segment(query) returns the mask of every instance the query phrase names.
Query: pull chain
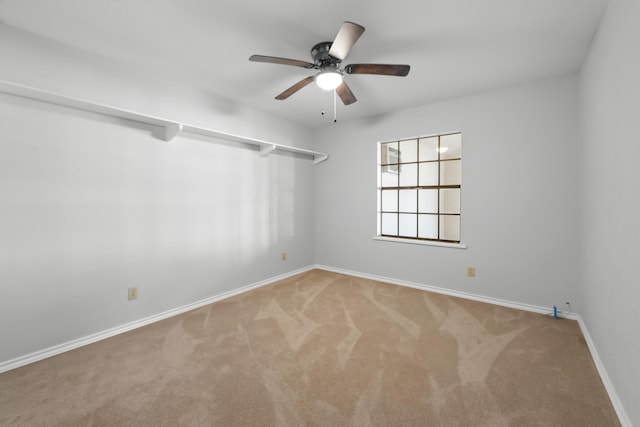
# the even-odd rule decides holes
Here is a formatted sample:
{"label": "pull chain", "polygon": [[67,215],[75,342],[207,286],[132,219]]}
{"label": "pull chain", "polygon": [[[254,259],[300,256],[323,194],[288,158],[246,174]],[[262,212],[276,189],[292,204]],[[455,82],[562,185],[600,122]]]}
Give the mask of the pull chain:
{"label": "pull chain", "polygon": [[[337,121],[337,93],[335,89],[333,92],[333,122],[336,123]],[[321,115],[323,116],[325,115],[325,111],[323,108],[321,111]]]}

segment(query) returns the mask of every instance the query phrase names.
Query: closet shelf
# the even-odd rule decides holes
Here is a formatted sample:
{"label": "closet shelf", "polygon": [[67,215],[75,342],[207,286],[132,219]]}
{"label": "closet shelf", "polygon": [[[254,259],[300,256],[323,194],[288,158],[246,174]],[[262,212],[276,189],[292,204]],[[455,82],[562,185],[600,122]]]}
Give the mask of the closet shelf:
{"label": "closet shelf", "polygon": [[0,92],[12,95],[72,108],[143,123],[164,128],[164,141],[170,141],[182,132],[196,134],[208,137],[217,138],[239,142],[260,147],[260,155],[265,156],[275,150],[290,152],[305,155],[313,158],[315,164],[321,163],[328,158],[328,154],[266,141],[201,127],[162,118],[139,113],[114,107],[67,96],[7,81],[0,80]]}

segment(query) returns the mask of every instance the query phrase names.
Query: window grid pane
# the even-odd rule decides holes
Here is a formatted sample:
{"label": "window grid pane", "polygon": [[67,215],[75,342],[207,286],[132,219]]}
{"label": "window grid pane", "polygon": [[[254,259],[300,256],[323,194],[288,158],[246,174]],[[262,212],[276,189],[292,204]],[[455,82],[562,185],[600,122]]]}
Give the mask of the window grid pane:
{"label": "window grid pane", "polygon": [[399,179],[399,187],[411,187],[416,186],[418,182],[417,175],[418,166],[415,162],[411,164],[402,164]]}
{"label": "window grid pane", "polygon": [[386,165],[381,167],[381,187],[396,187],[398,184],[398,165]]}
{"label": "window grid pane", "polygon": [[417,219],[415,214],[399,214],[399,229],[398,234],[403,237],[416,238],[417,236]]}
{"label": "window grid pane", "polygon": [[418,234],[418,238],[431,239],[438,239],[438,215],[419,215]]}
{"label": "window grid pane", "polygon": [[382,190],[381,203],[381,211],[386,212],[393,212],[397,211],[398,205],[398,190]]}
{"label": "window grid pane", "polygon": [[399,197],[398,208],[399,212],[417,212],[417,190],[399,190]]}
{"label": "window grid pane", "polygon": [[415,163],[417,160],[417,140],[408,140],[404,141],[400,141],[399,146],[399,155],[400,163]]}
{"label": "window grid pane", "polygon": [[397,235],[398,231],[398,214],[393,213],[382,213],[382,222],[381,226],[383,235]]}

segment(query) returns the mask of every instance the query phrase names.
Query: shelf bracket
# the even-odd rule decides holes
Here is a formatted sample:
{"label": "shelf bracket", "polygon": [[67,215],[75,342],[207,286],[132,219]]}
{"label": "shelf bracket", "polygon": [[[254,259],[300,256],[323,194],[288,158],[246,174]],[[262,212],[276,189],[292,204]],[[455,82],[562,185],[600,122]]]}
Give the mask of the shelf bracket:
{"label": "shelf bracket", "polygon": [[266,156],[272,152],[277,148],[275,144],[271,144],[267,145],[264,145],[260,150],[260,155],[261,157],[265,157]]}
{"label": "shelf bracket", "polygon": [[184,126],[180,123],[170,123],[165,126],[165,131],[164,140],[168,142],[172,140],[178,133],[182,131],[183,127]]}
{"label": "shelf bracket", "polygon": [[323,162],[328,159],[329,156],[326,154],[320,154],[314,156],[314,160],[313,161],[315,165],[316,165]]}

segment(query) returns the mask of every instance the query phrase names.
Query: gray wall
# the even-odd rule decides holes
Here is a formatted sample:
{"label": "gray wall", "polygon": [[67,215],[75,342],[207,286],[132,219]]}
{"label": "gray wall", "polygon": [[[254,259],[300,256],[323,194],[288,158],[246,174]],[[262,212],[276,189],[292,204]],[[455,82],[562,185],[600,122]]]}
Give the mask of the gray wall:
{"label": "gray wall", "polygon": [[[574,309],[579,308],[578,275],[578,199],[579,195],[578,124],[577,120],[578,86],[576,77],[565,77],[457,99],[321,129],[316,134],[316,149],[329,151],[331,158],[316,168],[316,259],[319,264],[523,303],[547,307],[571,302]],[[463,150],[461,239],[468,249],[458,249],[374,241],[376,230],[376,142],[461,130]],[[466,266],[476,266],[476,278],[466,278]]]}
{"label": "gray wall", "polygon": [[[640,320],[636,304],[640,296],[634,271],[640,249],[637,194],[640,122],[639,56],[635,53],[640,43],[640,4],[627,0],[611,0],[580,77],[558,78],[447,101],[317,130],[309,129],[151,74],[140,75],[123,64],[56,44],[0,24],[0,78],[112,105],[237,134],[329,152],[330,160],[315,167],[309,159],[277,154],[262,159],[248,146],[181,136],[169,144],[152,137],[156,129],[4,95],[0,97],[0,213],[0,343],[1,362],[315,263],[545,307],[570,301],[574,310],[581,313],[631,421],[640,426],[640,341],[636,330]],[[462,238],[467,250],[373,241],[376,225],[376,141],[455,131],[463,132],[463,205]],[[127,302],[126,287],[139,286],[140,299]],[[466,266],[477,266],[477,278],[465,277]],[[288,251],[289,261],[280,261],[279,252]]]}
{"label": "gray wall", "polygon": [[[262,158],[254,147],[181,135],[169,143],[153,137],[158,130],[143,125],[0,94],[0,214],[0,361],[5,361],[314,264],[314,165],[310,158],[278,153]],[[188,88],[131,74],[116,64],[5,28],[2,32],[0,78],[193,124],[285,144],[311,147],[313,143],[311,130]],[[127,287],[139,287],[139,300],[127,302]],[[288,261],[280,261],[280,252],[288,251]]]}
{"label": "gray wall", "polygon": [[584,304],[581,313],[614,386],[633,424],[640,426],[640,334],[638,330],[640,324],[640,281],[637,273],[640,260],[640,203],[639,199],[640,169],[638,165],[640,158],[640,54],[640,2],[626,0],[611,0],[581,73],[581,116],[583,139],[581,150],[583,157],[583,227],[583,264]]}

